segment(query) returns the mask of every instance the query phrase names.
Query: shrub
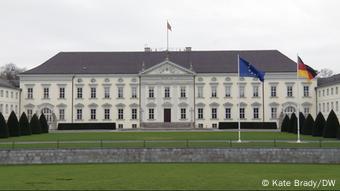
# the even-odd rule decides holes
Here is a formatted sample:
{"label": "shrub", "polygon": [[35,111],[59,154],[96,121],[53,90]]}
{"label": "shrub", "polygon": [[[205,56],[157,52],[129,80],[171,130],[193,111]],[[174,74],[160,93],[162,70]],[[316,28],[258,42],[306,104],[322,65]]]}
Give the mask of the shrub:
{"label": "shrub", "polygon": [[322,113],[320,112],[319,112],[315,120],[312,131],[312,136],[323,136],[323,130],[325,126],[326,122],[324,117]]}
{"label": "shrub", "polygon": [[339,123],[336,115],[334,111],[332,109],[328,116],[325,127],[323,131],[323,137],[328,138],[336,138],[337,132],[338,127],[339,129]]}
{"label": "shrub", "polygon": [[41,133],[48,133],[49,129],[47,121],[45,115],[43,113],[40,115],[39,122],[40,120],[41,129]]}
{"label": "shrub", "polygon": [[0,138],[7,138],[9,137],[9,133],[8,126],[7,127],[6,121],[3,115],[2,114],[1,112],[0,115]]}
{"label": "shrub", "polygon": [[281,132],[288,132],[289,124],[289,116],[287,115],[286,114],[282,122],[281,127]]}
{"label": "shrub", "polygon": [[312,131],[314,123],[314,121],[313,117],[309,114],[304,122],[304,123],[301,129],[301,134],[308,135],[312,135]]}
{"label": "shrub", "polygon": [[26,112],[23,112],[19,120],[19,125],[21,133],[21,135],[31,135],[32,133],[29,123],[27,116],[25,113]]}
{"label": "shrub", "polygon": [[290,118],[288,132],[293,133],[297,133],[297,118],[295,114],[296,113],[292,113]]}
{"label": "shrub", "polygon": [[40,122],[36,114],[34,114],[30,122],[30,126],[32,131],[32,134],[40,134],[41,132],[41,127]]}
{"label": "shrub", "polygon": [[12,137],[16,136],[20,136],[20,132],[19,123],[16,115],[14,111],[13,110],[10,114],[9,118],[8,119],[7,124],[9,131],[9,135]]}
{"label": "shrub", "polygon": [[306,119],[303,113],[301,112],[299,112],[299,122],[300,134],[302,132],[302,128]]}

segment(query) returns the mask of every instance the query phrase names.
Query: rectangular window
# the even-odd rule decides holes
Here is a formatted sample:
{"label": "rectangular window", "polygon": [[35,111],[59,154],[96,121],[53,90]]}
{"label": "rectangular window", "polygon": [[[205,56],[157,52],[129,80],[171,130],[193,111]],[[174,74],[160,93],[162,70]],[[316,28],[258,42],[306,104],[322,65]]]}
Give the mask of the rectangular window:
{"label": "rectangular window", "polygon": [[59,109],[59,120],[63,121],[64,119],[65,121],[65,110],[63,109]]}
{"label": "rectangular window", "polygon": [[271,110],[271,119],[277,119],[277,108],[276,107],[272,107]]}
{"label": "rectangular window", "polygon": [[253,108],[253,117],[254,119],[258,119],[259,117],[259,108]]}
{"label": "rectangular window", "polygon": [[325,112],[325,103],[323,103],[322,106],[322,111]]}
{"label": "rectangular window", "polygon": [[59,88],[59,97],[60,99],[64,99],[65,97],[65,89],[66,88],[63,87]]}
{"label": "rectangular window", "polygon": [[152,120],[154,119],[154,108],[149,108],[149,119]]}
{"label": "rectangular window", "polygon": [[33,114],[33,110],[31,109],[27,109],[27,116],[29,120],[32,118]]}
{"label": "rectangular window", "polygon": [[336,95],[338,95],[338,87],[336,87]]}
{"label": "rectangular window", "polygon": [[7,90],[6,93],[6,98],[8,98],[8,94],[9,95]]}
{"label": "rectangular window", "polygon": [[199,98],[203,98],[203,87],[199,86],[201,87],[197,87],[197,97]]}
{"label": "rectangular window", "polygon": [[134,129],[137,128],[137,124],[132,124],[132,128]]}
{"label": "rectangular window", "polygon": [[15,97],[17,100],[18,98],[18,92],[16,92]]}
{"label": "rectangular window", "polygon": [[203,119],[203,108],[198,108],[198,119]]}
{"label": "rectangular window", "polygon": [[198,128],[203,128],[203,124],[201,123],[199,123],[198,126]]}
{"label": "rectangular window", "polygon": [[326,91],[328,93],[326,93],[328,97],[329,93],[329,89],[327,88]]}
{"label": "rectangular window", "polygon": [[259,87],[257,86],[253,86],[253,97],[259,97]]}
{"label": "rectangular window", "polygon": [[213,123],[212,126],[212,128],[217,128],[217,124],[215,123]]}
{"label": "rectangular window", "polygon": [[186,96],[186,88],[185,87],[181,87],[180,90],[180,96],[181,98],[185,98]]}
{"label": "rectangular window", "polygon": [[110,87],[104,87],[104,98],[110,98]]}
{"label": "rectangular window", "polygon": [[110,118],[110,109],[106,108],[105,110],[104,108],[104,118],[105,120],[109,120]]}
{"label": "rectangular window", "polygon": [[118,87],[118,98],[123,98],[124,97],[123,94],[123,87]]}
{"label": "rectangular window", "polygon": [[331,111],[330,110],[329,106],[329,102],[327,102],[327,112]]}
{"label": "rectangular window", "polygon": [[318,112],[319,112],[323,111],[321,109],[321,103],[319,103],[318,106]]}
{"label": "rectangular window", "polygon": [[170,96],[170,87],[165,87],[164,92],[164,96],[165,98],[169,98]]}
{"label": "rectangular window", "polygon": [[95,87],[91,87],[91,90],[90,88],[91,93],[90,98],[94,99],[95,97],[96,99],[96,88]]}
{"label": "rectangular window", "polygon": [[331,110],[334,110],[334,104],[335,103],[331,102]]}
{"label": "rectangular window", "polygon": [[77,120],[82,120],[82,109],[77,109]]}
{"label": "rectangular window", "polygon": [[154,98],[154,87],[149,87],[149,98]]}
{"label": "rectangular window", "polygon": [[240,119],[245,119],[245,108],[240,108],[239,111],[239,115]]}
{"label": "rectangular window", "polygon": [[82,99],[83,95],[82,97],[83,94],[82,93],[83,88],[79,87],[77,89],[77,97],[78,99]]}
{"label": "rectangular window", "polygon": [[3,90],[0,90],[0,97],[3,97]]}
{"label": "rectangular window", "polygon": [[131,87],[131,97],[133,98],[137,98],[137,87]]}
{"label": "rectangular window", "polygon": [[293,86],[289,85],[288,87],[287,85],[287,97],[293,97]]}
{"label": "rectangular window", "polygon": [[307,116],[308,116],[308,115],[310,112],[310,108],[309,107],[305,107],[304,110],[304,115]]}
{"label": "rectangular window", "polygon": [[321,97],[321,90],[319,90],[318,93],[318,97]]}
{"label": "rectangular window", "polygon": [[118,128],[121,129],[123,129],[123,124],[118,124]]}
{"label": "rectangular window", "polygon": [[92,109],[90,110],[91,116],[91,120],[95,120],[96,118],[96,109]]}
{"label": "rectangular window", "polygon": [[186,119],[186,108],[181,108],[181,119]]}
{"label": "rectangular window", "polygon": [[226,86],[225,89],[225,97],[231,97],[231,86]]}
{"label": "rectangular window", "polygon": [[13,92],[11,90],[11,98],[15,97],[14,96]]}
{"label": "rectangular window", "polygon": [[334,91],[333,87],[332,89],[331,87],[331,95],[333,95]]}
{"label": "rectangular window", "polygon": [[118,119],[123,120],[124,118],[124,111],[121,107],[119,110],[118,108]]}
{"label": "rectangular window", "polygon": [[271,97],[276,97],[277,95],[277,87],[275,86],[271,86]]}
{"label": "rectangular window", "polygon": [[49,88],[43,88],[43,98],[45,99],[49,99]]}
{"label": "rectangular window", "polygon": [[303,93],[304,97],[309,97],[309,86],[303,86]]}
{"label": "rectangular window", "polygon": [[225,108],[225,117],[226,119],[230,119],[231,117],[231,108]]}
{"label": "rectangular window", "polygon": [[137,109],[136,108],[132,108],[131,111],[132,115],[131,113],[131,119],[135,120],[136,118],[137,120]]}
{"label": "rectangular window", "polygon": [[216,86],[212,86],[211,89],[211,97],[215,98],[216,96],[217,98],[217,87]]}
{"label": "rectangular window", "polygon": [[240,86],[239,89],[239,96],[240,98],[244,98],[245,96],[245,87],[244,86]]}
{"label": "rectangular window", "polygon": [[217,119],[217,108],[213,108],[211,109],[212,113],[211,112],[212,116],[211,114],[212,119]]}
{"label": "rectangular window", "polygon": [[325,95],[325,90],[322,90],[322,93],[324,97]]}
{"label": "rectangular window", "polygon": [[5,113],[8,114],[8,104],[6,104],[5,107]]}
{"label": "rectangular window", "polygon": [[33,88],[27,88],[27,99],[33,99]]}

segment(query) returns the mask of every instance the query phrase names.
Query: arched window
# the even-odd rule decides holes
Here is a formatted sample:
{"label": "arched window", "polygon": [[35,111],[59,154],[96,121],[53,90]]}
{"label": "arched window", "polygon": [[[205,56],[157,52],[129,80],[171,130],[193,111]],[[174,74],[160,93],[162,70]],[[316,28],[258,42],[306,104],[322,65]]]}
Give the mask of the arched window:
{"label": "arched window", "polygon": [[286,114],[290,116],[291,114],[296,112],[296,110],[293,106],[289,106],[284,109],[284,114]]}
{"label": "arched window", "polygon": [[48,108],[44,108],[43,107],[42,112],[45,116],[46,119],[48,123],[52,122],[52,111]]}

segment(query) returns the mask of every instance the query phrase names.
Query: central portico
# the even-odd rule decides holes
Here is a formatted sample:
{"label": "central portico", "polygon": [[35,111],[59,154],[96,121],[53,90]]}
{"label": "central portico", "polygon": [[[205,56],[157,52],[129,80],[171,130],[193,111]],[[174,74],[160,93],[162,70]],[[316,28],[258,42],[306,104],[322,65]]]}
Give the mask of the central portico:
{"label": "central portico", "polygon": [[142,127],[160,126],[164,126],[168,127],[182,125],[193,125],[194,121],[194,84],[195,72],[190,69],[186,69],[167,59],[164,60],[164,61],[140,72],[141,90],[141,123]]}

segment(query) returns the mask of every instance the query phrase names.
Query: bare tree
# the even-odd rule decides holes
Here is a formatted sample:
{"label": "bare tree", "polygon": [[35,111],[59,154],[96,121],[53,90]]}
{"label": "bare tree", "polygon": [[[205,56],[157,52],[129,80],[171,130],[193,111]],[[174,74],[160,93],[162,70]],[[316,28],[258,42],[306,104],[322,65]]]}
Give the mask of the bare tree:
{"label": "bare tree", "polygon": [[332,76],[334,73],[334,71],[330,69],[326,68],[322,69],[321,69],[318,75],[319,78],[324,78]]}
{"label": "bare tree", "polygon": [[5,65],[0,67],[0,77],[4,79],[11,80],[19,80],[18,74],[25,71],[27,69],[23,68],[20,68],[14,64],[13,63],[9,63]]}

